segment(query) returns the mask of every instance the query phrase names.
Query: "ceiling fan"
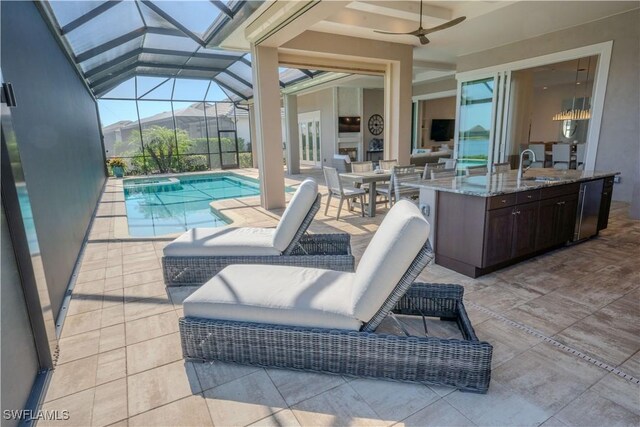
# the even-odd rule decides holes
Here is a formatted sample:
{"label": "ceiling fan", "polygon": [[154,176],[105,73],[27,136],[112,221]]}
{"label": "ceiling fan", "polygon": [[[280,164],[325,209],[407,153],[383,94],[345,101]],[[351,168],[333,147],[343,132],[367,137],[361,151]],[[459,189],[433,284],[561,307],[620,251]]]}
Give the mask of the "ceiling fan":
{"label": "ceiling fan", "polygon": [[426,29],[422,27],[423,5],[423,0],[420,0],[420,21],[418,29],[410,32],[404,33],[388,32],[384,31],[374,30],[374,32],[382,34],[395,35],[412,35],[418,37],[422,46],[427,44],[431,41],[425,36],[428,34],[448,28],[456,25],[460,23],[467,18],[463,16],[457,18],[435,27]]}

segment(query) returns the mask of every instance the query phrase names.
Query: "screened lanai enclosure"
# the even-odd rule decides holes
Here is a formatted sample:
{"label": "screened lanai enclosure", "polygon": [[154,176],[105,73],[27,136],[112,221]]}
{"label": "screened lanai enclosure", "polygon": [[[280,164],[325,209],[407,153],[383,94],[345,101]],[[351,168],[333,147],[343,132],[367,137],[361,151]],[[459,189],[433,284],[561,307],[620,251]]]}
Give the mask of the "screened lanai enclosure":
{"label": "screened lanai enclosure", "polygon": [[[106,159],[121,158],[126,163],[126,173],[130,175],[195,171],[224,168],[253,167],[249,107],[253,96],[251,55],[246,52],[223,50],[216,46],[243,23],[246,18],[259,7],[261,1],[154,1],[146,0],[124,1],[56,1],[45,1],[39,5],[53,27],[62,45],[98,102]],[[319,75],[321,71],[280,68],[280,87],[284,88]]]}

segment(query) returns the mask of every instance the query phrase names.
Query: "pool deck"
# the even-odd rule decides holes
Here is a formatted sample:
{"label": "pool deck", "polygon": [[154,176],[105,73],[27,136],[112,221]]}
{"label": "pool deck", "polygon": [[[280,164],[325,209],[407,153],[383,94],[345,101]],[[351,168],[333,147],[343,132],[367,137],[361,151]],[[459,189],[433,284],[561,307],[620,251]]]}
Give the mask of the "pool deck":
{"label": "pool deck", "polygon": [[[83,258],[60,341],[60,356],[45,401],[44,410],[69,410],[71,419],[54,425],[73,426],[105,425],[120,426],[230,426],[234,425],[283,426],[403,425],[408,426],[453,425],[636,426],[640,424],[640,282],[636,259],[640,250],[640,221],[629,220],[627,204],[613,202],[609,228],[592,240],[552,252],[473,280],[436,265],[429,265],[419,277],[422,282],[459,283],[465,287],[465,302],[479,338],[494,345],[492,381],[487,395],[463,393],[451,388],[213,363],[187,363],[182,359],[178,326],[183,300],[194,288],[167,289],[163,284],[160,262],[166,239],[119,240],[116,236],[116,219],[125,212],[120,180],[108,180]],[[375,218],[361,217],[358,212],[346,212],[336,221],[335,203],[326,217],[323,206],[310,227],[311,232],[350,232],[356,262],[386,214],[383,206]],[[220,201],[221,212],[237,219],[236,225],[275,226],[282,211],[264,211],[255,197]],[[559,344],[575,349],[585,356],[616,368],[627,375],[627,379],[563,349]],[[302,175],[287,178],[287,185],[295,185],[310,174],[322,182],[320,170],[304,170]],[[256,178],[255,169],[240,172]],[[432,329],[432,333],[447,334],[446,330]]]}

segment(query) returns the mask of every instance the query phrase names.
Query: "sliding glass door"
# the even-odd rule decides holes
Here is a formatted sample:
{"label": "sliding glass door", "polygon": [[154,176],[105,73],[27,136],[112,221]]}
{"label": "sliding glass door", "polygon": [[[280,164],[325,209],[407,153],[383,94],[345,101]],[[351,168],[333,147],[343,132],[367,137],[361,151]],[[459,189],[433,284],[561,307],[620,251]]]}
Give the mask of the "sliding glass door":
{"label": "sliding glass door", "polygon": [[502,112],[507,110],[509,73],[498,73],[489,77],[479,79],[459,82],[458,111],[456,143],[457,168],[462,170],[468,167],[488,165],[501,160],[501,147],[505,136],[506,122],[502,120]]}

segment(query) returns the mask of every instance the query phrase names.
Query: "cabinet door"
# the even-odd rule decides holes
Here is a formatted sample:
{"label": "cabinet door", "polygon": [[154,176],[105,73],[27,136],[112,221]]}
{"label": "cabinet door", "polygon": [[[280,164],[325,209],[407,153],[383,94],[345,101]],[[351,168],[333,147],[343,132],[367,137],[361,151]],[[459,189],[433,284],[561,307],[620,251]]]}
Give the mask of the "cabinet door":
{"label": "cabinet door", "polygon": [[483,261],[483,267],[491,266],[511,259],[512,248],[514,215],[515,211],[513,207],[504,208],[488,211],[485,226],[485,243]]}
{"label": "cabinet door", "polygon": [[538,220],[536,236],[536,250],[541,250],[546,249],[558,244],[562,239],[563,236],[559,235],[559,225],[561,218],[561,208],[564,197],[558,197],[550,199],[542,200],[539,205]]}
{"label": "cabinet door", "polygon": [[562,211],[561,212],[561,220],[559,226],[559,233],[561,237],[560,241],[557,243],[565,243],[572,240],[574,234],[578,200],[578,194],[565,196],[561,204]]}
{"label": "cabinet door", "polygon": [[603,190],[600,210],[598,222],[598,231],[602,230],[607,228],[612,198],[612,193],[613,187],[605,186]]}
{"label": "cabinet door", "polygon": [[514,217],[512,257],[518,257],[533,253],[536,249],[536,236],[539,206],[537,202],[516,205],[515,210],[516,215]]}

